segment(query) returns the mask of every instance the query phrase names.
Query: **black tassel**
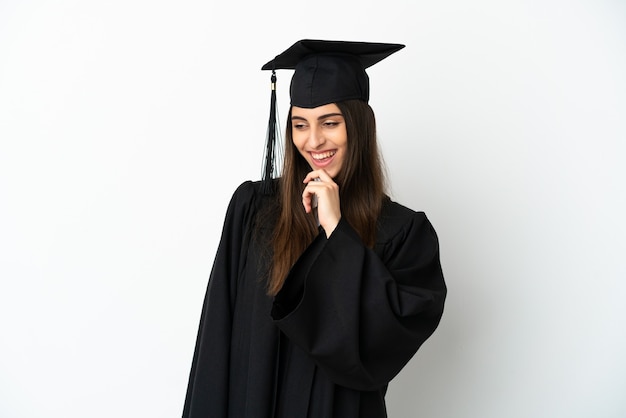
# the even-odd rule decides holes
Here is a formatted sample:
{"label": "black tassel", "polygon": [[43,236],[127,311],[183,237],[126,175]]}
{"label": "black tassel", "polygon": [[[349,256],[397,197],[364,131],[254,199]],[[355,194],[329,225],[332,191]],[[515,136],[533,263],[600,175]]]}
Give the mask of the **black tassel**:
{"label": "black tassel", "polygon": [[275,191],[275,182],[273,181],[278,175],[278,171],[276,163],[277,155],[277,140],[280,136],[279,130],[278,132],[276,97],[276,74],[274,70],[272,70],[271,81],[271,91],[270,112],[267,132],[266,137],[266,144],[264,164],[262,179],[262,192],[266,195],[272,195]]}

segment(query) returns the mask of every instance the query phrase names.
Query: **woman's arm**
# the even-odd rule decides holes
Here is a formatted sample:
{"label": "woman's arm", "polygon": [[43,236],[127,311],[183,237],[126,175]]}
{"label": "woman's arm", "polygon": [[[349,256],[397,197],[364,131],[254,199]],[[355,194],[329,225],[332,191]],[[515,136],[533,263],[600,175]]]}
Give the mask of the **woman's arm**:
{"label": "woman's arm", "polygon": [[342,219],[328,241],[322,233],[296,263],[275,301],[272,314],[276,324],[291,340],[311,356],[336,384],[360,390],[375,390],[385,385],[404,367],[420,346],[436,329],[443,312],[446,289],[439,260],[439,248],[435,231],[423,213],[410,212],[401,231],[389,240],[383,253],[384,260],[372,250],[364,246],[360,238],[347,222]]}
{"label": "woman's arm", "polygon": [[242,254],[245,254],[246,230],[245,218],[249,215],[253,193],[251,182],[244,182],[234,193],[227,210],[221,238],[210,276],[202,310],[200,322],[182,418],[206,416],[228,416],[229,365],[232,318],[236,293],[236,286]]}

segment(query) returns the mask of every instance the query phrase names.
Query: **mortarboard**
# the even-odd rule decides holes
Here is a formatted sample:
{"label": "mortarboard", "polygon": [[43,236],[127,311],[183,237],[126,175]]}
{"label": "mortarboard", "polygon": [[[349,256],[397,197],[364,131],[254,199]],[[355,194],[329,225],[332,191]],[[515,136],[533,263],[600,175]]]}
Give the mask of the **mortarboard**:
{"label": "mortarboard", "polygon": [[405,47],[401,44],[318,40],[304,39],[297,42],[263,66],[261,70],[272,70],[271,80],[272,84],[270,114],[267,135],[265,162],[263,177],[264,189],[267,194],[271,193],[271,180],[276,169],[275,160],[275,149],[276,129],[276,80],[275,69],[294,69],[290,87],[291,106],[311,108],[347,100],[356,99],[367,102],[369,98],[369,78],[364,70]]}

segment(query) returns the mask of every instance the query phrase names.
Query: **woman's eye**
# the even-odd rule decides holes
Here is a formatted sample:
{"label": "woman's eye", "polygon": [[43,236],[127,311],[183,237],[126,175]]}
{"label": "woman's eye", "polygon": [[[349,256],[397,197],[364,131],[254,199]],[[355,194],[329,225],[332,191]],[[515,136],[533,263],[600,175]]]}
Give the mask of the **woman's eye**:
{"label": "woman's eye", "polygon": [[326,121],[325,123],[324,121],[324,126],[329,127],[334,127],[340,124],[338,123],[340,122],[330,121]]}
{"label": "woman's eye", "polygon": [[306,124],[300,123],[295,123],[294,125],[293,123],[293,128],[296,129],[304,129],[306,126]]}

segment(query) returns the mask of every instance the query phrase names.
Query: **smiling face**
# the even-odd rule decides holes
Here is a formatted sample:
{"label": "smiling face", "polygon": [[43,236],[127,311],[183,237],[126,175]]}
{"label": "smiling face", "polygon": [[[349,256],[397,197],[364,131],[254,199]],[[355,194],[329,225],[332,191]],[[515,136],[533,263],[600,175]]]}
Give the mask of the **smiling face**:
{"label": "smiling face", "polygon": [[348,138],[345,120],[338,106],[334,104],[329,104],[310,109],[292,106],[291,113],[292,139],[295,146],[313,170],[323,169],[333,178],[339,173],[346,155]]}

